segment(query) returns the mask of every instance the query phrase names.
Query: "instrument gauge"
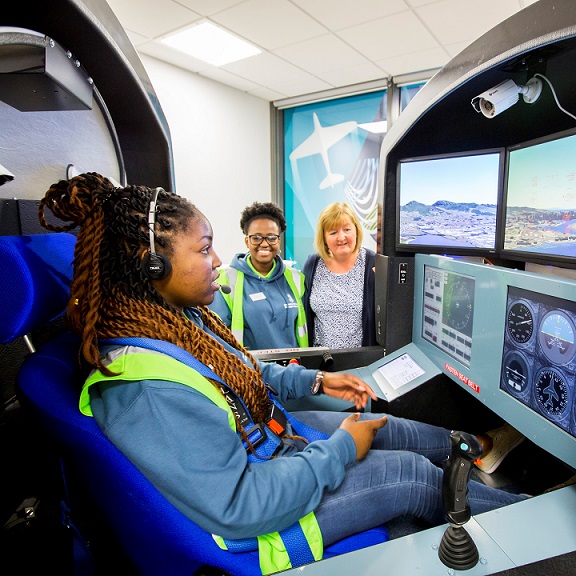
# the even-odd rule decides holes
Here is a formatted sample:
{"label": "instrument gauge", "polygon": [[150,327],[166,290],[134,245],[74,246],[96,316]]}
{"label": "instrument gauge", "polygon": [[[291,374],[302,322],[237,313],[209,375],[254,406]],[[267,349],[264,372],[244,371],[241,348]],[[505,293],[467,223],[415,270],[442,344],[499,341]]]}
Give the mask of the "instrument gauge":
{"label": "instrument gauge", "polygon": [[529,364],[523,355],[516,351],[511,351],[504,357],[502,376],[502,380],[505,388],[515,395],[523,394],[526,390],[531,379]]}
{"label": "instrument gauge", "polygon": [[445,315],[446,324],[454,329],[467,334],[471,334],[471,324],[473,312],[473,285],[468,279],[460,278],[448,285],[445,294],[444,306],[446,310]]}
{"label": "instrument gauge", "polygon": [[517,344],[526,344],[532,337],[534,329],[534,317],[531,309],[525,302],[517,301],[510,308],[507,315],[507,329],[510,336]]}
{"label": "instrument gauge", "polygon": [[539,330],[539,340],[542,351],[547,358],[552,362],[556,364],[566,364],[572,359],[576,350],[575,345],[575,329],[574,324],[570,317],[564,312],[560,310],[554,310],[547,313],[542,320]]}
{"label": "instrument gauge", "polygon": [[553,418],[558,418],[564,413],[569,403],[569,394],[567,382],[561,373],[553,368],[544,368],[538,374],[535,381],[535,385],[536,399],[542,411],[549,416]]}

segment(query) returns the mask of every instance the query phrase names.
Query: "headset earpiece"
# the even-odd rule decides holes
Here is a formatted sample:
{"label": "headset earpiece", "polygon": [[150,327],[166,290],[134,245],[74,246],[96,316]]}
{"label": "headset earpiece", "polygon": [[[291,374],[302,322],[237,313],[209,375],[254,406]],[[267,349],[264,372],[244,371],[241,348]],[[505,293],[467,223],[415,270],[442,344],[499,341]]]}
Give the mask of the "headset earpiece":
{"label": "headset earpiece", "polygon": [[172,268],[170,260],[164,255],[156,253],[155,248],[155,226],[157,202],[158,195],[162,188],[156,188],[152,201],[150,202],[148,220],[150,245],[149,252],[142,258],[142,268],[146,277],[152,280],[161,280],[167,277],[170,273]]}
{"label": "headset earpiece", "polygon": [[150,280],[161,280],[167,277],[171,271],[172,266],[170,260],[165,256],[161,254],[148,252],[145,255],[142,261],[142,265],[144,273]]}

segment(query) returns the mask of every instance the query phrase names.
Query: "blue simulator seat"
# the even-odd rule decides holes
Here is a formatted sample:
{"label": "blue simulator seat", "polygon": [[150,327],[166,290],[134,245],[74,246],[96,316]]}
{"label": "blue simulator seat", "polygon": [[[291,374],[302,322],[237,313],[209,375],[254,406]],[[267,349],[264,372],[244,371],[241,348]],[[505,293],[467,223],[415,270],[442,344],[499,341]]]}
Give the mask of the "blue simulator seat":
{"label": "blue simulator seat", "polygon": [[[77,405],[82,379],[79,366],[79,339],[68,331],[40,346],[26,357],[18,374],[18,394],[23,408],[30,411],[46,433],[67,472],[74,471],[73,479],[81,483],[81,490],[93,500],[124,552],[139,574],[157,576],[205,574],[208,566],[217,569],[208,573],[250,576],[261,574],[257,552],[234,553],[220,549],[210,535],[174,508],[123,454],[105,436],[92,418],[82,415]],[[3,264],[3,272],[0,276],[0,295],[6,306],[0,330],[0,342],[6,343],[26,335],[62,314],[69,296],[69,284],[72,276],[75,236],[65,233],[28,236],[0,236],[0,260]],[[325,549],[325,558],[383,542],[388,539],[388,532],[383,526],[348,538]]]}

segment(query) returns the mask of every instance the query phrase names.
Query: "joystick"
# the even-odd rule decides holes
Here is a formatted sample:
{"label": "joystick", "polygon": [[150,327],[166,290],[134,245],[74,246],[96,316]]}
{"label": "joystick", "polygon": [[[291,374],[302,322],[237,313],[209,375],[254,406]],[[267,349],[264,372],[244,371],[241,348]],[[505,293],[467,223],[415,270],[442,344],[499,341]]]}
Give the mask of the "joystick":
{"label": "joystick", "polygon": [[481,448],[477,440],[473,435],[458,431],[452,431],[450,436],[452,448],[444,469],[443,484],[443,501],[447,520],[450,525],[445,531],[438,551],[441,562],[450,568],[461,570],[471,569],[478,562],[479,556],[475,543],[463,526],[472,517],[467,500],[468,482],[474,461],[481,455]]}

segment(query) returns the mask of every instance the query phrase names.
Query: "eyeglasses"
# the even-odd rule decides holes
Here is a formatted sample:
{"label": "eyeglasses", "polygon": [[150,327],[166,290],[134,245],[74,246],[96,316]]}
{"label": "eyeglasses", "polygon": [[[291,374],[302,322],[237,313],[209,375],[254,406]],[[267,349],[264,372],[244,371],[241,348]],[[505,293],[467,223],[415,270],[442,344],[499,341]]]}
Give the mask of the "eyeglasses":
{"label": "eyeglasses", "polygon": [[257,246],[261,244],[265,239],[269,245],[272,246],[277,244],[280,236],[275,234],[269,234],[265,236],[258,234],[248,235],[247,237],[252,245]]}

